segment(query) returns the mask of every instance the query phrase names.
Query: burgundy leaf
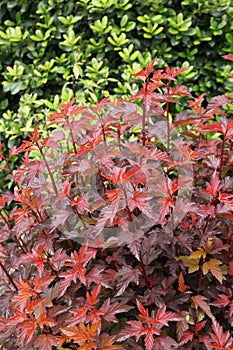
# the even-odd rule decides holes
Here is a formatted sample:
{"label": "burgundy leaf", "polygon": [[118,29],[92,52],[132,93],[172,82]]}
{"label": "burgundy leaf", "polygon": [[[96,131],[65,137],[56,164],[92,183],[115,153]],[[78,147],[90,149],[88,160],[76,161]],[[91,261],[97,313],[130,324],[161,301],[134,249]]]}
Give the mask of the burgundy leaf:
{"label": "burgundy leaf", "polygon": [[168,336],[161,336],[163,337],[158,337],[154,340],[153,349],[154,350],[168,350],[177,349],[178,347],[178,345],[176,341],[170,337]]}
{"label": "burgundy leaf", "polygon": [[100,310],[100,314],[105,320],[109,322],[113,322],[117,323],[118,321],[116,317],[115,316],[116,314],[126,312],[133,308],[127,305],[122,305],[121,303],[115,302],[111,304],[110,303],[110,298],[108,298],[104,303],[99,310]]}
{"label": "burgundy leaf", "polygon": [[41,334],[36,338],[35,343],[35,345],[41,350],[52,350],[53,346],[57,347],[57,342],[56,337],[51,334]]}
{"label": "burgundy leaf", "polygon": [[116,276],[117,280],[117,292],[116,296],[118,296],[124,293],[124,292],[130,283],[134,283],[134,284],[138,285],[139,281],[139,277],[141,274],[139,270],[140,269],[134,269],[130,266],[123,266],[118,272]]}
{"label": "burgundy leaf", "polygon": [[219,95],[214,97],[210,100],[210,101],[207,107],[207,111],[209,109],[213,109],[220,106],[222,107],[229,103],[229,98],[228,98],[224,95]]}

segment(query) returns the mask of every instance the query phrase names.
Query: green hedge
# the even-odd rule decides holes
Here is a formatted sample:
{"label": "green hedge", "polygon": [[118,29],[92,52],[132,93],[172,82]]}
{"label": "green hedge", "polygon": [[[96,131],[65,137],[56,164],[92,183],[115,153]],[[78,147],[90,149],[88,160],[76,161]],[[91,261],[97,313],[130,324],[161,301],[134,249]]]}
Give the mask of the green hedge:
{"label": "green hedge", "polygon": [[188,68],[181,78],[196,95],[208,90],[209,95],[232,89],[233,80],[224,83],[227,75],[231,70],[231,64],[222,59],[222,55],[231,52],[233,45],[233,34],[232,27],[233,5],[231,0],[186,0],[182,1],[166,0],[123,0],[119,1],[109,0],[81,0],[77,1],[63,0],[30,1],[22,0],[0,0],[0,46],[1,52],[0,63],[1,77],[0,126],[1,140],[7,141],[9,147],[20,142],[20,139],[32,130],[32,125],[39,122],[43,124],[43,116],[57,108],[61,101],[68,101],[75,93],[78,103],[95,102],[105,96],[116,94],[126,97],[138,90],[138,82],[131,76],[149,62],[153,57],[157,57],[157,68],[167,63],[171,66],[182,66]]}

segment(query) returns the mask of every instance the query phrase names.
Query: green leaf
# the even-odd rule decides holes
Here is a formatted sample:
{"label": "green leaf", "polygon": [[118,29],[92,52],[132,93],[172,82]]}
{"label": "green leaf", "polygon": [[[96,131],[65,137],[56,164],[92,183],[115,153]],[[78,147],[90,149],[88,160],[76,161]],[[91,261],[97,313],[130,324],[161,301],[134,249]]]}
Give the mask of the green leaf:
{"label": "green leaf", "polygon": [[123,27],[127,24],[128,20],[128,16],[126,15],[124,15],[121,20],[120,25],[122,27]]}

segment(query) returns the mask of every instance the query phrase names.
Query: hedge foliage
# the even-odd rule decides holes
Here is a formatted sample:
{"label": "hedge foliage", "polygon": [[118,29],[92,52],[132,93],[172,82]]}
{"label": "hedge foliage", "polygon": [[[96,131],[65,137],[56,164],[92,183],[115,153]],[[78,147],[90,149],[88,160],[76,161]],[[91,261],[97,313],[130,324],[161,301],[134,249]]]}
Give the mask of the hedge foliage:
{"label": "hedge foliage", "polygon": [[0,66],[1,73],[0,130],[1,135],[0,140],[7,141],[8,147],[19,143],[21,138],[33,129],[33,125],[40,120],[42,125],[44,116],[57,108],[61,102],[69,100],[76,94],[78,103],[95,102],[104,96],[115,95],[126,97],[138,90],[138,84],[132,75],[151,61],[152,57],[157,57],[157,68],[164,67],[165,61],[171,66],[181,66],[187,68],[181,77],[193,92],[197,94],[207,91],[213,95],[232,88],[232,81],[225,83],[227,74],[231,71],[231,64],[223,62],[221,56],[230,52],[233,45],[232,23],[233,5],[231,0],[146,0],[80,0],[76,1],[64,0],[31,1],[19,0],[0,0],[0,47],[1,51]]}

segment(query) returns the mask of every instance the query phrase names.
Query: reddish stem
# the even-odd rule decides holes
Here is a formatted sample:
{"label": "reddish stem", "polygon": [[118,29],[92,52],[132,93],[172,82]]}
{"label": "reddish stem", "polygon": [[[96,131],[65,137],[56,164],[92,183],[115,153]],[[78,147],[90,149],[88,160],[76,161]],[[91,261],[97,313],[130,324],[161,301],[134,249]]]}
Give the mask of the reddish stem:
{"label": "reddish stem", "polygon": [[21,237],[18,238],[14,237],[17,239],[19,247],[21,248],[24,253],[27,253],[27,247]]}
{"label": "reddish stem", "polygon": [[118,142],[119,148],[121,151],[121,143],[120,139],[121,135],[120,128],[118,128],[117,130],[118,138]]}
{"label": "reddish stem", "polygon": [[143,108],[142,123],[142,142],[143,146],[145,146],[146,140],[146,132],[145,128],[146,122],[146,109],[145,105],[146,95],[143,99]]}
{"label": "reddish stem", "polygon": [[[14,178],[14,175],[9,163],[9,160],[7,158],[3,157],[3,158],[6,162],[7,167],[9,172],[13,178]],[[16,186],[19,190],[19,185],[17,181],[14,179],[14,183],[15,183]]]}
{"label": "reddish stem", "polygon": [[11,227],[9,223],[2,213],[0,211],[0,215],[5,223],[8,227],[10,230],[11,228]]}
{"label": "reddish stem", "polygon": [[219,178],[221,181],[222,176],[223,160],[224,151],[225,145],[225,135],[224,135],[221,147],[220,161],[219,168]]}
{"label": "reddish stem", "polygon": [[139,256],[141,269],[142,271],[143,276],[145,281],[146,287],[148,290],[149,288],[149,281],[146,273],[145,266],[144,264],[142,254],[140,249],[140,251]]}
{"label": "reddish stem", "polygon": [[105,147],[107,149],[106,137],[104,128],[104,124],[101,124],[103,138]]}
{"label": "reddish stem", "polygon": [[203,277],[203,275],[202,268],[201,268],[198,282],[198,291],[200,289]]}
{"label": "reddish stem", "polygon": [[56,186],[54,178],[48,163],[45,157],[42,149],[38,142],[36,142],[36,144],[43,159],[45,163],[45,165],[47,169],[52,182],[53,187],[56,194],[57,195],[58,195],[58,191]]}
{"label": "reddish stem", "polygon": [[8,278],[11,284],[12,284],[16,291],[18,291],[18,289],[12,278],[8,272],[5,267],[0,260],[0,266]]}
{"label": "reddish stem", "polygon": [[66,120],[67,122],[68,128],[69,128],[72,141],[72,145],[74,150],[74,153],[77,154],[77,149],[73,133],[72,129],[72,125],[70,124],[68,116],[65,115]]}
{"label": "reddish stem", "polygon": [[[170,105],[169,102],[166,102],[166,114],[165,118],[166,116],[167,128],[167,152],[169,155],[170,147],[170,132],[171,134],[169,119],[169,109]],[[169,96],[170,85],[170,81],[168,81],[167,89],[167,93]]]}

